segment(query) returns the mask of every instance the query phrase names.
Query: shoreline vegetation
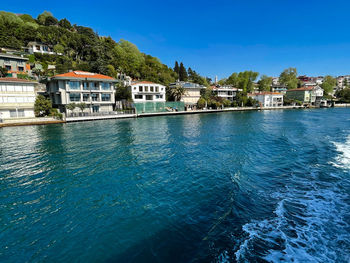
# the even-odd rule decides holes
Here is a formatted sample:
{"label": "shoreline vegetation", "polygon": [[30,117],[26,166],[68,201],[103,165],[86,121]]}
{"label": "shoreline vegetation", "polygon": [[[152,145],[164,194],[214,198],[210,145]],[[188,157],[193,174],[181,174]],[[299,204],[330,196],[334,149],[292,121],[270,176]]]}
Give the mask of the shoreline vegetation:
{"label": "shoreline vegetation", "polygon": [[[70,123],[75,122],[94,121],[105,120],[120,119],[135,118],[154,117],[163,116],[182,115],[199,114],[222,113],[229,112],[254,111],[277,110],[290,110],[316,109],[321,109],[317,107],[290,106],[284,106],[282,107],[242,107],[228,108],[218,109],[196,110],[190,111],[168,112],[145,113],[137,114],[122,114],[116,115],[112,117],[99,116],[95,117],[83,117],[71,118],[68,120],[43,120],[43,121],[38,118],[35,121],[31,120],[27,121],[23,118],[20,122],[6,123],[0,123],[0,128],[9,127],[26,126],[39,125],[62,124]],[[350,108],[350,104],[337,104],[333,107],[338,108]]]}

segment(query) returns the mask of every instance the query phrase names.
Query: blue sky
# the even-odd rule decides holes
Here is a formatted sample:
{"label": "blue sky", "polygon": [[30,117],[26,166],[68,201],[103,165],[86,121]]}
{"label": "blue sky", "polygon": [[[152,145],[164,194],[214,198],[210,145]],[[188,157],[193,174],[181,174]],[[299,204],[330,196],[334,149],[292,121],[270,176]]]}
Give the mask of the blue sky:
{"label": "blue sky", "polygon": [[228,76],[233,72],[252,70],[268,75],[277,76],[286,67],[296,67],[299,74],[316,75],[341,75],[350,73],[350,19],[348,15],[350,3],[346,1],[283,0],[277,1],[268,0],[260,1],[183,1],[157,1],[153,0],[143,1],[109,1],[105,0],[95,1],[57,1],[31,2],[18,0],[8,2],[1,7],[6,11],[18,13],[28,13],[34,17],[46,10],[52,12],[57,19],[67,18],[71,23],[91,27],[101,35],[110,36],[117,41],[122,38],[136,44],[141,51],[157,57],[164,63],[172,67],[175,60],[183,61],[186,67],[190,67],[203,75],[211,77],[218,75],[219,79]]}

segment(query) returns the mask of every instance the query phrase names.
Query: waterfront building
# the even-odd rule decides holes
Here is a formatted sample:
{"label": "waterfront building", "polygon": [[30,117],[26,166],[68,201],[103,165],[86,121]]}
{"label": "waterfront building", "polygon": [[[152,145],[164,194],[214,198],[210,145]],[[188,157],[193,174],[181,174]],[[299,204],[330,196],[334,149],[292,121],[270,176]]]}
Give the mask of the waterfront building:
{"label": "waterfront building", "polygon": [[212,89],[214,94],[219,97],[232,101],[233,101],[236,96],[238,91],[242,91],[238,89],[228,85],[226,86],[222,86],[216,85],[218,86],[211,86]]}
{"label": "waterfront building", "polygon": [[4,54],[0,53],[0,67],[6,68],[8,72],[8,76],[16,78],[18,74],[22,74],[26,75],[31,72],[30,71],[30,66],[31,65],[27,64],[28,58],[23,57],[10,54]]}
{"label": "waterfront building", "polygon": [[261,92],[257,93],[254,93],[248,94],[248,96],[258,101],[262,107],[282,107],[283,105],[283,94],[275,92]]}
{"label": "waterfront building", "polygon": [[130,85],[129,89],[130,89],[132,96],[132,98],[135,103],[140,102],[165,102],[166,100],[166,87],[163,85],[147,81],[143,81],[139,82],[136,82]]}
{"label": "waterfront building", "polygon": [[61,55],[63,54],[54,52],[53,47],[49,45],[37,42],[29,42],[26,48],[25,47],[25,52],[26,52],[30,54],[39,53],[43,54],[56,55]]}
{"label": "waterfront building", "polygon": [[287,87],[285,85],[281,84],[272,84],[271,89],[272,92],[276,92],[278,93],[285,94],[287,90]]}
{"label": "waterfront building", "polygon": [[300,101],[304,104],[317,105],[322,98],[324,93],[322,88],[318,86],[313,86],[305,87],[307,86],[299,88],[288,90],[286,93],[286,98]]}
{"label": "waterfront building", "polygon": [[201,90],[207,88],[204,86],[196,83],[180,81],[178,81],[169,85],[169,88],[175,88],[178,86],[184,87],[185,93],[180,100],[185,103],[185,108],[186,106],[187,110],[192,109],[194,108],[198,101],[201,96],[200,91],[201,93]]}
{"label": "waterfront building", "polygon": [[[47,91],[54,107],[57,107],[62,113],[66,111],[67,104],[72,103],[85,103],[86,105],[84,112],[88,113],[103,112],[112,112],[115,104],[115,95],[114,97],[115,84],[117,80],[111,77],[100,74],[81,71],[73,71],[63,74],[57,75],[51,78],[47,85]],[[76,109],[77,113],[80,109]]]}
{"label": "waterfront building", "polygon": [[31,81],[22,79],[12,78],[0,78],[0,119],[23,118],[30,118],[34,117],[35,90],[36,82]]}

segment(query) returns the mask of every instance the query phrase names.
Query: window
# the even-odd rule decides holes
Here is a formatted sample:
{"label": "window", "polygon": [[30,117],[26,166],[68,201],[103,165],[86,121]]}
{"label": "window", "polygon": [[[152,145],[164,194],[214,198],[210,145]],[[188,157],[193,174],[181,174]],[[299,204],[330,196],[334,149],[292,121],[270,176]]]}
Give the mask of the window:
{"label": "window", "polygon": [[24,117],[25,116],[24,111],[23,109],[19,109],[18,112],[18,117]]}
{"label": "window", "polygon": [[152,86],[150,86],[150,91],[153,92],[154,91],[154,87]]}
{"label": "window", "polygon": [[101,85],[102,90],[110,90],[110,83],[102,82]]}
{"label": "window", "polygon": [[89,96],[90,98],[89,94],[83,94],[83,101],[89,101]]}
{"label": "window", "polygon": [[6,65],[5,68],[9,71],[13,70],[11,69],[13,68],[9,65]]}
{"label": "window", "polygon": [[92,109],[94,113],[97,112],[99,112],[99,106],[92,106]]}
{"label": "window", "polygon": [[142,86],[139,86],[139,92],[142,92],[143,91]]}
{"label": "window", "polygon": [[165,88],[161,88],[161,91],[165,90],[163,89]]}
{"label": "window", "polygon": [[153,100],[153,95],[146,95],[146,100]]}
{"label": "window", "polygon": [[10,110],[10,117],[12,118],[16,118],[17,117],[17,113],[16,110]]}
{"label": "window", "polygon": [[101,97],[102,101],[110,101],[111,99],[111,94],[101,94]]}
{"label": "window", "polygon": [[134,87],[134,91],[135,90],[138,88]]}
{"label": "window", "polygon": [[162,99],[163,97],[163,95],[156,95],[156,99]]}
{"label": "window", "polygon": [[69,95],[70,101],[80,101],[80,93],[70,93]]}
{"label": "window", "polygon": [[143,95],[134,95],[134,98],[137,99],[143,99]]}
{"label": "window", "polygon": [[91,97],[92,99],[92,101],[99,101],[99,94],[97,93],[92,93]]}
{"label": "window", "polygon": [[76,81],[69,81],[69,89],[74,90],[79,90],[80,88],[80,82]]}
{"label": "window", "polygon": [[157,92],[159,92],[159,87],[157,85],[155,88],[156,93]]}
{"label": "window", "polygon": [[41,46],[37,45],[35,46],[36,50],[40,51],[40,47]]}
{"label": "window", "polygon": [[145,86],[145,92],[148,92],[148,86]]}
{"label": "window", "polygon": [[100,89],[99,86],[99,82],[90,82],[90,88],[93,90],[99,90]]}
{"label": "window", "polygon": [[89,90],[89,82],[83,82],[83,90]]}
{"label": "window", "polygon": [[19,65],[18,70],[19,72],[23,72],[24,71],[24,67],[20,66]]}

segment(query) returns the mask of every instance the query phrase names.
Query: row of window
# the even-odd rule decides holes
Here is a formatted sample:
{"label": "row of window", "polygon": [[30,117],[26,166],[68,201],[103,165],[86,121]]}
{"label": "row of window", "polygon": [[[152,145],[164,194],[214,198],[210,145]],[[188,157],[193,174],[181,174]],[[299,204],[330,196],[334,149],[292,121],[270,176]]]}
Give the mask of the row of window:
{"label": "row of window", "polygon": [[25,114],[23,109],[20,109],[16,110],[10,110],[10,117],[13,118],[21,117],[25,117]]}
{"label": "row of window", "polygon": [[[102,82],[83,82],[83,90],[100,90],[101,87],[101,90],[110,90],[111,88],[111,87],[110,83]],[[79,90],[81,89],[81,85],[79,81],[68,81],[69,89],[74,90]]]}
{"label": "row of window", "polygon": [[[79,93],[70,93],[69,96],[70,101],[74,102],[78,102],[81,101],[81,94]],[[101,101],[111,101],[111,94],[101,94]],[[100,100],[99,93],[92,93],[91,96],[91,101],[98,101]],[[84,102],[86,102],[90,101],[90,94],[82,94],[82,98]]]}
{"label": "row of window", "polygon": [[[143,99],[144,97],[145,96],[145,100],[153,100],[153,97],[154,95],[136,95],[135,93],[134,98],[135,99]],[[155,94],[155,99],[163,99],[163,95],[156,95]]]}
{"label": "row of window", "polygon": [[0,86],[0,93],[1,91],[4,92],[34,92],[34,86],[20,85],[6,84],[8,85],[2,84]]}
{"label": "row of window", "polygon": [[33,103],[35,102],[35,98],[34,96],[30,97],[22,97],[0,96],[0,103]]}
{"label": "row of window", "polygon": [[[24,67],[22,66],[18,66],[17,69],[17,71],[22,72],[24,72]],[[10,65],[5,65],[5,67],[8,71],[12,71],[12,66]]]}
{"label": "row of window", "polygon": [[[139,86],[138,89],[139,87],[139,92],[159,92],[159,90],[162,91],[164,91],[164,88],[163,87],[159,89],[159,86]],[[137,87],[134,87],[134,91],[138,90],[137,89]]]}

